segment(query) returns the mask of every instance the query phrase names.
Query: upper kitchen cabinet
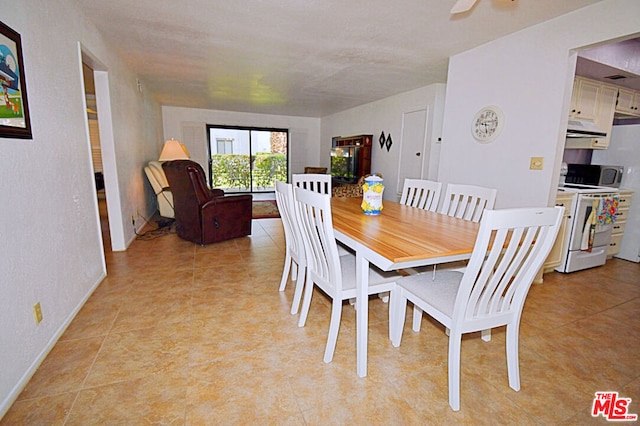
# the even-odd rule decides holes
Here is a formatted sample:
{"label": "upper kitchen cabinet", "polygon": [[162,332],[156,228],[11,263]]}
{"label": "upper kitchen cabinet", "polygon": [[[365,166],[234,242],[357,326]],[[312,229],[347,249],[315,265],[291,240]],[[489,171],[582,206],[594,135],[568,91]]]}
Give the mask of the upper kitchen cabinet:
{"label": "upper kitchen cabinet", "polygon": [[[576,76],[574,83],[574,90],[572,98],[572,105],[570,112],[569,118],[583,120],[593,122],[593,124],[598,131],[604,134],[604,136],[594,137],[568,138],[565,144],[565,148],[570,149],[607,149],[609,145],[610,135],[612,127],[618,94],[618,88],[619,87]],[[585,94],[582,98],[582,107],[579,107],[577,102],[581,97],[580,93]],[[584,111],[589,111],[588,117],[585,117]]]}
{"label": "upper kitchen cabinet", "polygon": [[[630,38],[623,40],[613,40],[607,43],[600,43],[580,50],[577,57],[575,75],[585,79],[616,87],[618,91],[617,101],[614,118],[620,119],[640,117],[640,60],[640,32]],[[583,119],[587,119],[586,115],[587,107],[576,108],[576,113],[581,109]],[[588,89],[584,90],[594,92],[595,88]],[[574,85],[574,95],[577,90]],[[570,110],[574,109],[573,103]],[[602,96],[602,92],[598,95]]]}
{"label": "upper kitchen cabinet", "polygon": [[640,116],[640,92],[631,89],[623,88],[619,88],[618,95],[617,103],[615,111],[617,113],[636,116]]}
{"label": "upper kitchen cabinet", "polygon": [[569,117],[573,119],[578,119],[594,121],[596,120],[598,113],[600,90],[601,83],[577,76],[574,81]]}
{"label": "upper kitchen cabinet", "polygon": [[599,138],[597,148],[602,149],[608,148],[613,122],[618,94],[618,88],[614,86],[601,83],[600,90],[598,113],[595,122],[596,128],[608,136]]}

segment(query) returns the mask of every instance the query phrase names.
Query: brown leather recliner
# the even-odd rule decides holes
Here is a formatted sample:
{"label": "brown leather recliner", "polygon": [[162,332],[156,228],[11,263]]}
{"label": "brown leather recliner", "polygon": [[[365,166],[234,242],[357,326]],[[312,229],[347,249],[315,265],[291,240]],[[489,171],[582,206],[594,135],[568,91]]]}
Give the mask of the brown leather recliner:
{"label": "brown leather recliner", "polygon": [[188,160],[175,160],[163,163],[163,168],[173,195],[176,225],[176,230],[179,237],[202,245],[245,236],[251,234],[252,207],[252,195],[225,195],[221,189],[211,189],[207,186],[204,171],[198,163]]}

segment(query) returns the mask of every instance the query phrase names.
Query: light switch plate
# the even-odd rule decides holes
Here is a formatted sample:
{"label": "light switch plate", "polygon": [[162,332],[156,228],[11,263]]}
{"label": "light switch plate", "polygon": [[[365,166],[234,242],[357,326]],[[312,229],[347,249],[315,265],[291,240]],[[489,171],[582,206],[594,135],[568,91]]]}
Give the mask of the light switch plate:
{"label": "light switch plate", "polygon": [[530,164],[530,169],[533,170],[542,170],[543,168],[543,157],[531,157]]}
{"label": "light switch plate", "polygon": [[35,321],[37,326],[42,320],[43,318],[40,302],[37,302],[33,307]]}

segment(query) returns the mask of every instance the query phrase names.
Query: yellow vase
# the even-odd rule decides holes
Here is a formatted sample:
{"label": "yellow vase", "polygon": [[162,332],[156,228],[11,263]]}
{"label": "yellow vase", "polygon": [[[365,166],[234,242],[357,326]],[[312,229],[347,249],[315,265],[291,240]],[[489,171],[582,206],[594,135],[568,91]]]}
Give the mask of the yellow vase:
{"label": "yellow vase", "polygon": [[371,215],[379,215],[383,209],[383,192],[384,190],[383,179],[375,175],[373,175],[366,178],[363,187],[363,200],[361,206],[364,214]]}

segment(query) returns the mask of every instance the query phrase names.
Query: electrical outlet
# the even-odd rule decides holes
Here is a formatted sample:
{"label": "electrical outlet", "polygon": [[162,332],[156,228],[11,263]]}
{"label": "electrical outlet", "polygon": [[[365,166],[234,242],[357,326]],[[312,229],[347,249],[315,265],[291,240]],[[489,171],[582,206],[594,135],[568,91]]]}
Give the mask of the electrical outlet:
{"label": "electrical outlet", "polygon": [[533,170],[542,170],[543,168],[543,157],[531,157],[530,162],[530,169]]}
{"label": "electrical outlet", "polygon": [[40,303],[40,301],[33,306],[34,317],[37,325],[42,321],[43,317],[43,316]]}

